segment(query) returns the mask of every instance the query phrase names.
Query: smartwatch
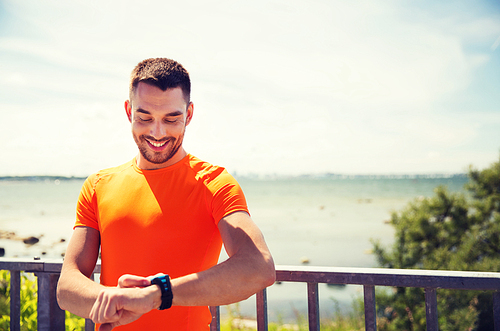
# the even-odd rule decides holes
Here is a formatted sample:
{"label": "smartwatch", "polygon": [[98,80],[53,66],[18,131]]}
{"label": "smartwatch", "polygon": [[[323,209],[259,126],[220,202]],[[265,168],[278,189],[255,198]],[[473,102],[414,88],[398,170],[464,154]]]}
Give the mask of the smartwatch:
{"label": "smartwatch", "polygon": [[172,303],[173,295],[171,287],[170,279],[169,275],[168,275],[158,274],[160,275],[156,275],[151,281],[151,284],[155,284],[159,286],[161,290],[161,298],[162,302],[159,308],[157,309],[162,310],[167,309],[171,307]]}

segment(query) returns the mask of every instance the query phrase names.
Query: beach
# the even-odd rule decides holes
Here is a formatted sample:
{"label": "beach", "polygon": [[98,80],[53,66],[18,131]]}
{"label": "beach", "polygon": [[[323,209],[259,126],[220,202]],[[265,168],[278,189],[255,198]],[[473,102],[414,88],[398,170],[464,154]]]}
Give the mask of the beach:
{"label": "beach", "polygon": [[[451,191],[461,191],[467,178],[463,176],[401,176],[397,177],[341,176],[305,176],[290,178],[237,178],[245,193],[252,217],[262,231],[276,263],[280,265],[296,265],[305,264],[318,266],[355,267],[376,267],[376,260],[371,253],[372,245],[370,240],[378,240],[385,245],[391,245],[394,233],[392,227],[387,223],[393,211],[401,210],[413,199],[432,196],[434,187],[445,185]],[[5,248],[5,257],[21,257],[28,258],[36,256],[49,259],[62,259],[74,225],[76,202],[84,179],[33,178],[29,180],[0,180],[0,247]],[[270,318],[276,315],[288,316],[292,306],[301,311],[306,311],[306,284],[287,284],[271,286],[268,291]],[[320,301],[324,311],[332,310],[335,300],[348,304],[361,290],[357,286],[335,287],[320,285]],[[242,314],[251,315],[254,310],[254,298],[240,304]],[[26,244],[22,240],[31,237],[39,239],[35,244]],[[222,252],[221,261],[228,257]]]}

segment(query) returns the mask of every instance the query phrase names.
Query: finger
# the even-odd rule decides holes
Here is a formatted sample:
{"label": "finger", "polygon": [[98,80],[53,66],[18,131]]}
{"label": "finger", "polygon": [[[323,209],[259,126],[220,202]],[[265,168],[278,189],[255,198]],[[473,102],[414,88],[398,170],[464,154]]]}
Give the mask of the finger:
{"label": "finger", "polygon": [[105,324],[101,324],[100,328],[99,326],[99,331],[111,331],[113,329],[113,325],[112,327],[111,323],[103,323]]}
{"label": "finger", "polygon": [[101,292],[98,297],[93,306],[90,313],[90,316],[94,323],[103,323],[114,322],[118,320],[121,316],[122,311],[117,306],[117,302],[111,298],[103,292]]}
{"label": "finger", "polygon": [[127,274],[121,276],[118,281],[118,287],[122,288],[139,287],[145,287],[150,285],[151,284],[150,280],[144,277],[133,275],[127,275]]}
{"label": "finger", "polygon": [[117,308],[117,304],[116,300],[109,300],[109,297],[108,299],[101,308],[101,312],[100,317],[102,322],[115,322],[119,320],[120,319],[123,312],[118,306]]}
{"label": "finger", "polygon": [[98,323],[99,314],[101,302],[101,297],[100,294],[94,303],[89,314],[90,319],[95,323]]}

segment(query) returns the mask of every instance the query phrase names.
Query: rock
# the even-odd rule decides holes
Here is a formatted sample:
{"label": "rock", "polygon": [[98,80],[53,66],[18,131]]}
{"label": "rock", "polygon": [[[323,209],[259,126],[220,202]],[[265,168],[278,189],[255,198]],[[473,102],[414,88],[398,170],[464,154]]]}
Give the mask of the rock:
{"label": "rock", "polygon": [[35,237],[31,236],[29,237],[25,238],[24,237],[23,242],[28,245],[33,245],[39,242],[39,239]]}

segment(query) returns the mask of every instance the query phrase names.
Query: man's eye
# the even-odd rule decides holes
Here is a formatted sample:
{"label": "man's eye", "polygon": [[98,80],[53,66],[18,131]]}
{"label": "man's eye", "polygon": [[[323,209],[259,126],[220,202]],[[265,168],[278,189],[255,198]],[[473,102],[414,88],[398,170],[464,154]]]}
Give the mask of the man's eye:
{"label": "man's eye", "polygon": [[152,120],[148,118],[143,118],[139,117],[139,121],[144,122],[149,122]]}
{"label": "man's eye", "polygon": [[165,121],[163,122],[168,123],[174,123],[178,120],[175,118],[167,118],[163,120]]}

